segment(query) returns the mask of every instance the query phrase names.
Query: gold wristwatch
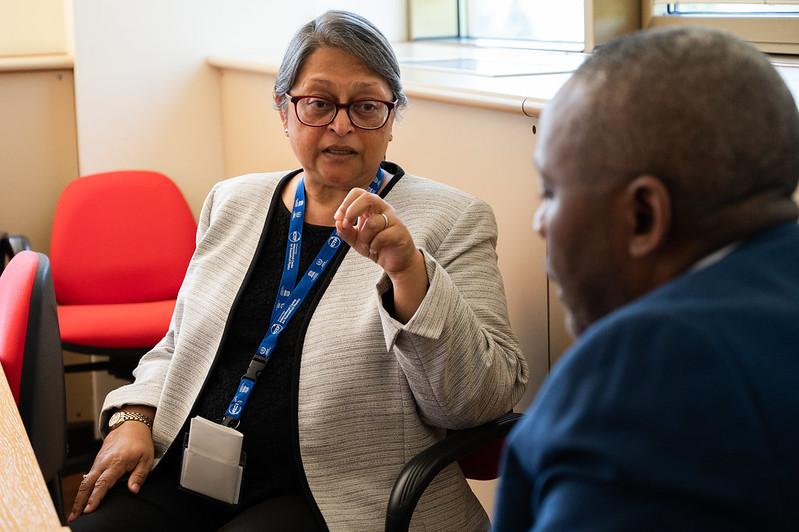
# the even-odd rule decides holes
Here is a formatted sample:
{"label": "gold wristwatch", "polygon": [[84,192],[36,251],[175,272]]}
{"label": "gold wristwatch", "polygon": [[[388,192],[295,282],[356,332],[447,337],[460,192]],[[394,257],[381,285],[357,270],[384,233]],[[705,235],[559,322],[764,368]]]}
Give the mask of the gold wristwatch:
{"label": "gold wristwatch", "polygon": [[120,410],[111,415],[108,424],[109,430],[113,430],[127,421],[134,420],[143,423],[152,430],[153,420],[149,417],[141,413],[129,411],[122,411]]}

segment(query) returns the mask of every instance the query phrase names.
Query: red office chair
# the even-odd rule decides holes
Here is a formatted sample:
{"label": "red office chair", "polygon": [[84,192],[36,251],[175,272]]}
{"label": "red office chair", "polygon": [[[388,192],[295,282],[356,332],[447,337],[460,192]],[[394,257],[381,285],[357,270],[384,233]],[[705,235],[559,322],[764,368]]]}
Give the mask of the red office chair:
{"label": "red office chair", "polygon": [[61,488],[61,475],[66,455],[66,417],[63,363],[53,286],[48,260],[45,255],[31,251],[22,251],[13,257],[0,277],[0,360],[38,462],[60,518],[64,522],[63,498]]}
{"label": "red office chair", "polygon": [[385,532],[407,532],[415,507],[429,484],[442,469],[457,460],[466,478],[477,480],[488,480],[497,478],[501,453],[505,437],[522,415],[511,412],[498,419],[475,428],[449,432],[445,439],[418,454],[408,462],[398,476],[390,494],[386,515]]}
{"label": "red office chair", "polygon": [[68,365],[64,370],[70,372],[105,369],[115,376],[130,379],[140,357],[157,343],[165,334],[174,309],[176,296],[195,246],[196,223],[182,194],[170,179],[159,173],[147,171],[118,171],[82,177],[71,182],[59,197],[52,228],[51,257],[63,348],[73,352],[110,356],[107,362]]}

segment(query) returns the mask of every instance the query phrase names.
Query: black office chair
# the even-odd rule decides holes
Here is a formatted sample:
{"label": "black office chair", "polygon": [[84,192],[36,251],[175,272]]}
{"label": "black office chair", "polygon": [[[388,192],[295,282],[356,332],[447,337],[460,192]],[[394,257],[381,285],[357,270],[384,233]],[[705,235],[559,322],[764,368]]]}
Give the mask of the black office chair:
{"label": "black office chair", "polygon": [[60,519],[64,523],[64,514],[61,478],[67,452],[65,392],[62,356],[53,285],[48,258],[43,254],[30,251],[22,251],[14,256],[0,278],[0,359],[33,449]]}
{"label": "black office chair", "polygon": [[26,237],[18,234],[10,235],[5,232],[0,232],[0,273],[1,275],[6,266],[13,256],[22,251],[31,249],[30,243]]}
{"label": "black office chair", "polygon": [[439,472],[448,465],[457,460],[467,479],[487,480],[497,477],[501,451],[505,437],[522,415],[511,412],[498,419],[475,428],[455,431],[450,431],[445,439],[415,456],[407,463],[398,476],[390,494],[386,517],[385,532],[407,532],[414,510],[425,490]]}

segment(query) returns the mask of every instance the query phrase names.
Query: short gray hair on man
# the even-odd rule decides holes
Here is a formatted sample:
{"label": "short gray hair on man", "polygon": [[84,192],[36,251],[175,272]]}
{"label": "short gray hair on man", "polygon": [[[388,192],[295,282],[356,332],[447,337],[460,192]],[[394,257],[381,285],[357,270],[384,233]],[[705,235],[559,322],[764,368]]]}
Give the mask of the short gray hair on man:
{"label": "short gray hair on man", "polygon": [[657,175],[671,191],[676,222],[685,223],[761,193],[790,198],[796,188],[799,177],[799,110],[787,86],[765,55],[752,46],[729,34],[704,28],[682,28],[641,32],[622,38],[602,47],[578,69],[571,82],[586,89],[587,96],[574,113],[569,138],[586,158],[583,163],[594,177],[629,179],[645,174]]}
{"label": "short gray hair on man", "polygon": [[295,82],[305,60],[311,53],[320,48],[327,47],[338,48],[351,54],[388,83],[399,108],[407,106],[407,99],[402,88],[399,63],[389,42],[376,26],[362,16],[346,11],[330,10],[302,26],[291,40],[285,53],[275,81],[274,92],[277,109],[284,109],[288,102],[286,95]]}

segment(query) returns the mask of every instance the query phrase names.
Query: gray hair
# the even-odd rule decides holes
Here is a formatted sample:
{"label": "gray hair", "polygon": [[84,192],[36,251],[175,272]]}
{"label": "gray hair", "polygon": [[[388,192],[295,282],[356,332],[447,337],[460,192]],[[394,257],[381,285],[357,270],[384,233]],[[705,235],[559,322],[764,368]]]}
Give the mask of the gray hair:
{"label": "gray hair", "polygon": [[399,108],[407,106],[407,100],[402,87],[399,64],[390,43],[377,27],[359,15],[345,11],[330,10],[301,27],[290,42],[284,56],[275,81],[274,92],[277,109],[284,109],[287,104],[286,95],[295,82],[305,60],[310,54],[319,48],[326,47],[338,48],[351,54],[388,83]]}
{"label": "gray hair", "polygon": [[580,119],[570,130],[570,138],[587,156],[583,162],[595,177],[629,179],[649,173],[662,179],[672,192],[675,212],[681,221],[696,219],[738,201],[764,193],[790,198],[799,180],[799,114],[796,103],[786,85],[764,54],[732,35],[703,28],[676,28],[641,32],[607,44],[582,65],[570,82],[588,89],[581,105]]}

